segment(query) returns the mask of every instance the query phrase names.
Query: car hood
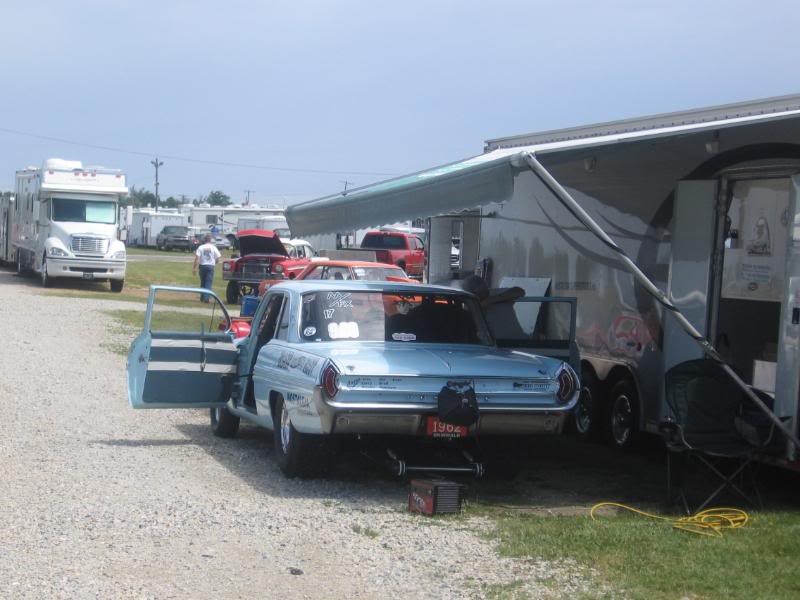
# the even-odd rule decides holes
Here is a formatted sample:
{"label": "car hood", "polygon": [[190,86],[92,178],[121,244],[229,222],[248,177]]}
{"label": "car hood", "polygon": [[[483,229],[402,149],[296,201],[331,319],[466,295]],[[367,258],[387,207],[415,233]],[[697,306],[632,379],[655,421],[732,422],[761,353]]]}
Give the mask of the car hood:
{"label": "car hood", "polygon": [[265,230],[247,230],[238,234],[239,247],[242,256],[253,254],[275,254],[283,256],[288,256],[285,248],[277,235],[273,232]]}
{"label": "car hood", "polygon": [[394,342],[325,342],[308,344],[308,350],[316,354],[324,355],[334,361],[342,374],[384,375],[443,376],[472,377],[553,378],[562,364],[560,360],[496,347],[441,344],[425,344]]}

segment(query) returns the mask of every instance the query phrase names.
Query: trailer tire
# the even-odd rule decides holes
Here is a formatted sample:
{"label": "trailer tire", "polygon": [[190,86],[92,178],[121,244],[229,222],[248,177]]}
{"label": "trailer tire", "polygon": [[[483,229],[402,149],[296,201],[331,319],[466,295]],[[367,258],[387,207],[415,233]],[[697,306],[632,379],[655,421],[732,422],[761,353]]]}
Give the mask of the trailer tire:
{"label": "trailer tire", "polygon": [[210,422],[213,434],[218,437],[225,438],[232,438],[237,435],[240,423],[240,418],[234,415],[228,410],[226,406],[210,409]]}
{"label": "trailer tire", "polygon": [[572,415],[571,428],[578,437],[588,440],[595,440],[599,438],[603,427],[603,412],[599,385],[593,370],[586,366],[582,366],[580,378],[581,382],[581,391],[578,402]]}
{"label": "trailer tire", "polygon": [[52,287],[53,282],[47,271],[47,263],[46,254],[42,258],[41,270],[40,271],[40,276],[42,287],[47,288]]}
{"label": "trailer tire", "polygon": [[119,293],[123,291],[124,285],[124,279],[109,279],[110,288],[112,292]]}
{"label": "trailer tire", "polygon": [[238,303],[240,294],[240,291],[238,283],[234,281],[229,281],[226,290],[226,303],[229,305],[234,305]]}
{"label": "trailer tire", "polygon": [[282,396],[278,395],[273,408],[273,428],[274,450],[277,464],[284,475],[288,478],[312,478],[321,475],[329,465],[332,457],[323,435],[306,434],[296,430],[290,420],[288,412]]}
{"label": "trailer tire", "polygon": [[614,385],[609,392],[605,415],[605,432],[608,443],[615,448],[626,451],[635,447],[639,432],[639,402],[636,387],[630,379],[624,377]]}
{"label": "trailer tire", "polygon": [[16,271],[18,276],[23,276],[25,270],[22,264],[22,253],[20,249],[17,249],[16,256]]}

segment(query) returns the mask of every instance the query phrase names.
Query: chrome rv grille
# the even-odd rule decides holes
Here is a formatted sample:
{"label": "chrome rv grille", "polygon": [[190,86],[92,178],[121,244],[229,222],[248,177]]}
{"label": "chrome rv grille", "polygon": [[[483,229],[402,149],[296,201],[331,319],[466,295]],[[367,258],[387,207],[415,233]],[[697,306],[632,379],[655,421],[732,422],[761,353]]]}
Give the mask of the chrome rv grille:
{"label": "chrome rv grille", "polygon": [[77,254],[83,253],[92,254],[105,254],[108,248],[109,240],[105,238],[98,237],[78,236],[72,236],[72,241],[71,243],[72,251]]}

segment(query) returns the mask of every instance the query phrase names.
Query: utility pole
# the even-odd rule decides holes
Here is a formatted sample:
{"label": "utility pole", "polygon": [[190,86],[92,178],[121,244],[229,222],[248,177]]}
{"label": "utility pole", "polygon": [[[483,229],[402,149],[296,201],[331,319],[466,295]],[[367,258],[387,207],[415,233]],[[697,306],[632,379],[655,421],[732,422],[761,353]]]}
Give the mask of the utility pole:
{"label": "utility pole", "polygon": [[344,188],[343,193],[347,193],[346,192],[348,188],[348,185],[352,185],[353,183],[353,182],[345,180],[340,180],[340,182],[344,184]]}
{"label": "utility pole", "polygon": [[251,190],[247,189],[243,191],[246,193],[245,205],[248,206],[249,206],[250,202],[250,196],[251,192],[255,192],[255,190]]}
{"label": "utility pole", "polygon": [[158,174],[160,166],[163,166],[163,162],[158,160],[157,156],[151,163],[155,168],[155,194],[156,200],[155,211],[158,212],[159,202],[159,179]]}

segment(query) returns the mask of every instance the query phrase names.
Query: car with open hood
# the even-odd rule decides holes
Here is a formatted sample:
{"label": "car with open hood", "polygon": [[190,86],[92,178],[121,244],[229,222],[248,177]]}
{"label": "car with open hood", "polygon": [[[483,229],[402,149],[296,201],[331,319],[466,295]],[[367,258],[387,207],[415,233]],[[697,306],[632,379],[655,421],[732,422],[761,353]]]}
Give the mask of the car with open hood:
{"label": "car with open hood", "polygon": [[[338,436],[399,435],[421,438],[463,438],[487,435],[558,434],[577,401],[580,387],[575,371],[564,361],[528,351],[538,342],[530,338],[527,349],[498,347],[475,295],[455,288],[395,282],[337,281],[285,281],[270,288],[256,310],[250,335],[234,342],[226,307],[208,290],[152,286],[143,330],[132,344],[128,359],[128,397],[133,408],[207,408],[214,433],[227,438],[236,434],[241,418],[274,431],[276,461],[287,476],[313,475],[334,455],[330,441]],[[205,318],[174,311],[174,302],[158,302],[161,295],[189,294],[197,297],[205,292],[213,297]],[[192,331],[186,319],[201,319]]]}
{"label": "car with open hood", "polygon": [[292,258],[277,233],[269,230],[251,229],[237,232],[239,256],[222,262],[223,279],[227,281],[226,292],[226,301],[230,304],[236,304],[243,295],[257,293],[259,282],[265,279],[282,279],[286,277],[286,273],[292,270],[301,270],[312,260],[308,258]]}

